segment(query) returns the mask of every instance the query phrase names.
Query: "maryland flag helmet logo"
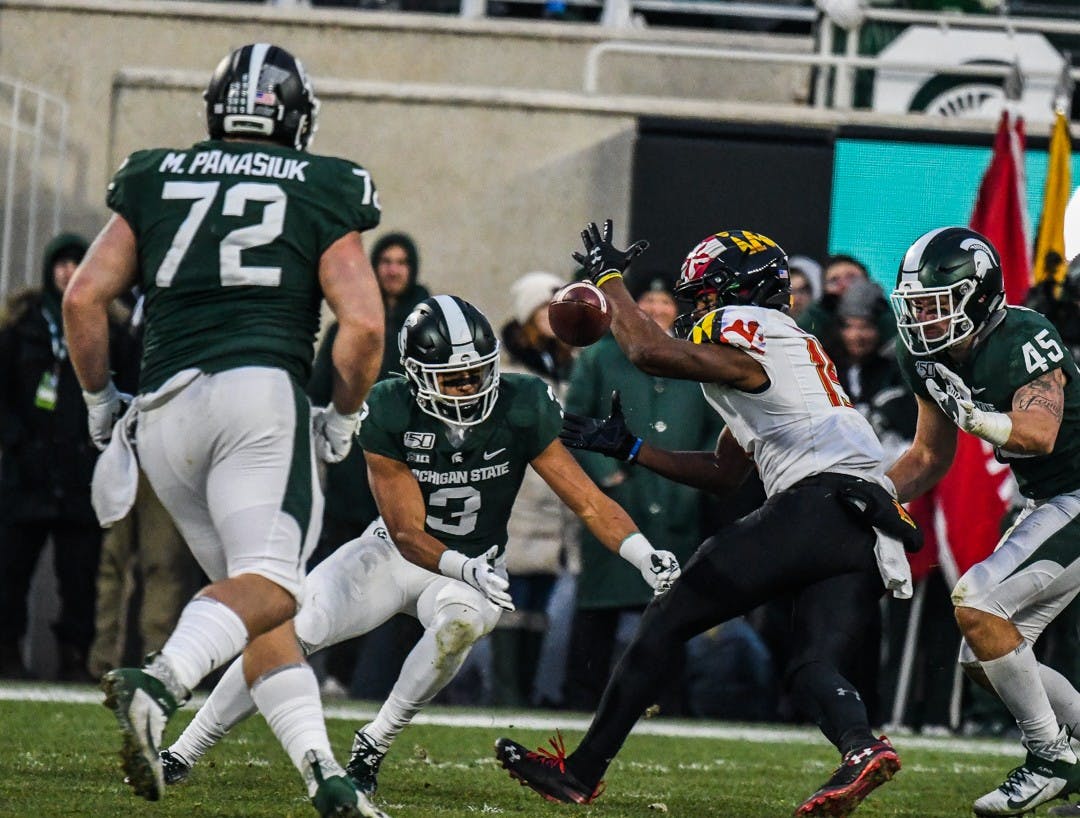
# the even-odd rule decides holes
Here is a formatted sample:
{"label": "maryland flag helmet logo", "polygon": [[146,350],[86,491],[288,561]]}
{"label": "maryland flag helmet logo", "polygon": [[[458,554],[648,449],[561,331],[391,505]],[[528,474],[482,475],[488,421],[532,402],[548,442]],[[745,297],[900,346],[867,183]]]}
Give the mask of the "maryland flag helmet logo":
{"label": "maryland flag helmet logo", "polygon": [[[745,230],[726,230],[707,237],[689,252],[684,261],[675,290],[676,297],[686,303],[686,310],[676,321],[676,331],[684,338],[698,320],[711,309],[724,305],[744,304],[778,309],[786,312],[790,305],[790,284],[786,252],[774,241],[762,234]],[[698,303],[708,294],[716,294],[710,306]]]}

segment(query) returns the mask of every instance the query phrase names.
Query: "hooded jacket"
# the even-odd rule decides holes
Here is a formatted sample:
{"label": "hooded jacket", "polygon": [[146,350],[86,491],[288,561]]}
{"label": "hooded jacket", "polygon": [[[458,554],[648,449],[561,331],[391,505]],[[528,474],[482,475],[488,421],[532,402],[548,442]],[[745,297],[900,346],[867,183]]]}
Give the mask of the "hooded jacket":
{"label": "hooded jacket", "polygon": [[383,361],[379,375],[380,381],[393,372],[401,372],[400,357],[398,349],[398,334],[408,315],[419,302],[429,297],[430,293],[424,286],[417,283],[419,271],[419,257],[415,242],[406,233],[392,232],[383,236],[375,243],[371,252],[371,260],[373,268],[377,265],[377,260],[388,247],[400,245],[405,251],[410,273],[407,286],[395,304],[385,306],[385,337]]}
{"label": "hooded jacket", "polygon": [[[7,313],[0,330],[0,520],[62,520],[97,524],[90,503],[90,481],[98,453],[89,439],[86,409],[62,333],[61,293],[53,281],[53,262],[66,253],[80,259],[89,245],[83,237],[68,232],[51,239],[44,252],[40,288],[25,291],[10,298]],[[111,334],[112,349],[121,352],[125,345],[124,334],[117,327]],[[130,383],[133,377],[126,371],[120,380]]]}

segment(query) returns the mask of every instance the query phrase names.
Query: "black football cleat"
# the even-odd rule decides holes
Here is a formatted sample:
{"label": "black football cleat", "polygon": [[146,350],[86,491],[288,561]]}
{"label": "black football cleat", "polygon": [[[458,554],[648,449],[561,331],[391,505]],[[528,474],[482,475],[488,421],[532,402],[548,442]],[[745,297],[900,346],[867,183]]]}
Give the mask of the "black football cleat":
{"label": "black football cleat", "polygon": [[554,752],[545,748],[532,751],[507,738],[499,738],[495,744],[496,757],[502,767],[523,786],[527,786],[549,801],[559,803],[589,804],[601,795],[604,789],[604,782],[599,782],[594,789],[582,784],[565,766],[565,745],[559,732],[549,740]]}
{"label": "black football cleat", "polygon": [[842,818],[851,814],[871,791],[890,780],[901,767],[899,758],[888,739],[883,736],[866,748],[849,751],[844,757],[840,765],[825,784],[795,810],[794,816],[829,816],[833,818]]}
{"label": "black football cleat", "polygon": [[168,786],[177,784],[182,782],[189,777],[191,770],[191,765],[186,762],[182,757],[166,749],[161,751],[159,755],[162,766],[165,784]]}
{"label": "black football cleat", "polygon": [[359,791],[369,796],[373,795],[377,788],[377,777],[381,763],[385,755],[385,751],[379,749],[361,729],[355,732],[349,763],[345,766],[346,772]]}

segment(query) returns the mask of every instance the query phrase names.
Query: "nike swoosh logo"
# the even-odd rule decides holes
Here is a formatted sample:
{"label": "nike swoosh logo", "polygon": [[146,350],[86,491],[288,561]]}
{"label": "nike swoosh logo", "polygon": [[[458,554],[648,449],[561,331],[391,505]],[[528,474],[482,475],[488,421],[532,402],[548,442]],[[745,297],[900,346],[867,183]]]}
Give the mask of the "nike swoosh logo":
{"label": "nike swoosh logo", "polygon": [[484,451],[483,456],[484,461],[489,460],[495,457],[507,449],[504,447],[491,452]]}
{"label": "nike swoosh logo", "polygon": [[971,392],[974,396],[982,393],[986,391],[987,387],[980,388],[971,388]]}

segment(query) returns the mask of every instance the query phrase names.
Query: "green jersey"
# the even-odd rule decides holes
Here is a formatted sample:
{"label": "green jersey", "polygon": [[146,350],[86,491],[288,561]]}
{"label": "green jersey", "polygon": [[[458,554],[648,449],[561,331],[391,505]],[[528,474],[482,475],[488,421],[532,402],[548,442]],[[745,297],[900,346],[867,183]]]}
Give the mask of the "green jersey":
{"label": "green jersey", "polygon": [[1007,412],[1012,410],[1013,396],[1019,388],[1055,369],[1061,369],[1066,376],[1064,413],[1054,449],[1049,454],[1036,456],[1011,454],[998,449],[995,454],[998,460],[1011,466],[1022,494],[1028,498],[1045,499],[1080,488],[1080,372],[1054,326],[1044,315],[1025,308],[1009,306],[1000,324],[972,348],[969,358],[961,364],[953,362],[945,351],[933,356],[914,357],[901,345],[897,346],[898,360],[906,380],[916,394],[933,402],[924,382],[933,375],[933,363],[941,363],[957,374],[971,390],[974,404],[985,411]]}
{"label": "green jersey", "polygon": [[377,195],[368,172],[350,161],[314,155],[265,142],[204,141],[184,150],[154,149],[135,152],[125,161],[108,187],[107,205],[126,220],[136,235],[141,286],[145,294],[146,328],[140,390],[156,389],[177,371],[193,367],[211,373],[242,366],[267,366],[285,369],[299,384],[306,383],[310,370],[322,296],[318,275],[320,257],[333,243],[350,231],[363,231],[378,225],[380,214]]}
{"label": "green jersey", "polygon": [[416,404],[407,380],[399,376],[376,383],[367,397],[368,412],[360,430],[360,443],[363,449],[408,464],[418,482],[427,512],[425,530],[444,544],[471,557],[481,555],[493,545],[499,545],[501,554],[507,540],[507,522],[528,464],[557,439],[562,417],[561,407],[548,385],[534,375],[506,374],[501,377],[498,396],[490,416],[480,425],[471,427],[460,447],[453,446],[448,436],[449,426],[424,412]]}

